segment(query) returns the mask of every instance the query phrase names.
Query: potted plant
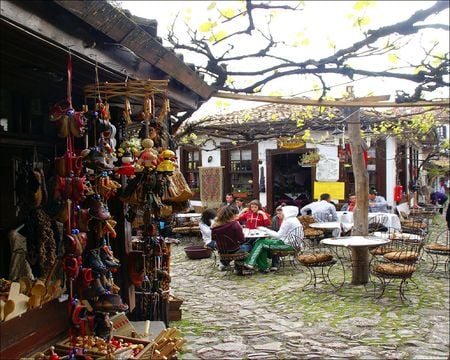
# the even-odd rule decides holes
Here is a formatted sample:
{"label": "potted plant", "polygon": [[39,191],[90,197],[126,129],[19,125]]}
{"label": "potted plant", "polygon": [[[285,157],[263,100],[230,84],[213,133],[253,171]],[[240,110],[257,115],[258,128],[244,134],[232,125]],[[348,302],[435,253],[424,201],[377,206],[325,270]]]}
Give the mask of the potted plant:
{"label": "potted plant", "polygon": [[245,188],[234,188],[232,192],[234,198],[246,198],[248,195],[248,190]]}
{"label": "potted plant", "polygon": [[315,152],[310,152],[302,155],[299,160],[299,165],[303,166],[304,167],[310,166],[314,166],[320,161],[321,157],[319,153]]}

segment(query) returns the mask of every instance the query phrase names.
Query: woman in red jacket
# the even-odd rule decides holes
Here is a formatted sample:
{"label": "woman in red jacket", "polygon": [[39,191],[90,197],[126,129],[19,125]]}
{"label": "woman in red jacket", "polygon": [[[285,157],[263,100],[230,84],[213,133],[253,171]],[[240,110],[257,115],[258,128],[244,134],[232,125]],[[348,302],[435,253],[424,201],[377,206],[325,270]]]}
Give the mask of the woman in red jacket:
{"label": "woman in red jacket", "polygon": [[260,226],[266,227],[270,226],[271,220],[269,214],[262,210],[261,203],[257,200],[253,200],[249,202],[249,208],[243,211],[239,216],[238,221],[241,222],[245,222],[245,227],[249,229],[255,229]]}

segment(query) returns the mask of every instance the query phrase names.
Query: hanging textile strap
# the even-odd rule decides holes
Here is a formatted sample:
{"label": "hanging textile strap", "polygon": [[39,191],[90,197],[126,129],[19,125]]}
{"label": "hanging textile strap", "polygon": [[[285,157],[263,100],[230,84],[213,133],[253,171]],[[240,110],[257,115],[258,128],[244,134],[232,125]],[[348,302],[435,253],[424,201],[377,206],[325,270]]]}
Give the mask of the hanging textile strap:
{"label": "hanging textile strap", "polygon": [[[72,99],[72,59],[70,49],[69,51],[67,61],[67,100],[69,104],[69,110],[73,112]],[[66,155],[68,159],[67,163],[69,167],[69,174],[72,174],[72,167],[73,145],[73,139],[71,134],[69,134],[66,139],[67,139],[67,153]],[[71,230],[72,216],[73,212],[71,207],[71,203],[69,200],[67,203],[69,214],[68,219],[66,223],[66,233],[71,235]],[[68,114],[69,116],[73,116],[73,114]]]}
{"label": "hanging textile strap", "polygon": [[72,60],[70,50],[68,54],[67,67],[67,100],[69,104],[69,108],[72,108],[72,95],[71,97],[72,89]]}

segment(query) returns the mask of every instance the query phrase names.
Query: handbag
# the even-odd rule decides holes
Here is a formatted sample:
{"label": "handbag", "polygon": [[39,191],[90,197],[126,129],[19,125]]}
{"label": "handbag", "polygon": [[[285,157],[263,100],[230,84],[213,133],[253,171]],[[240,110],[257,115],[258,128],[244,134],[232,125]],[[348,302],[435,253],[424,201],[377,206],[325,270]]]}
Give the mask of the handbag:
{"label": "handbag", "polygon": [[188,185],[183,175],[180,171],[176,170],[172,174],[167,176],[166,180],[166,185],[163,191],[163,195],[162,200],[164,201],[177,202],[183,202],[191,198],[192,198],[193,194]]}

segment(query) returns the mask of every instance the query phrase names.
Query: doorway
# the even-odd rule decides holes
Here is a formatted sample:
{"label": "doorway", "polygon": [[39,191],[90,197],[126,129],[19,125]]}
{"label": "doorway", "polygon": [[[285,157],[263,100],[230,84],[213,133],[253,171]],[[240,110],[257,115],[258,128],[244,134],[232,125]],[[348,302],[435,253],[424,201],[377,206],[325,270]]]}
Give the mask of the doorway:
{"label": "doorway", "polygon": [[272,212],[279,204],[284,202],[288,205],[295,205],[300,208],[310,202],[312,197],[312,167],[304,167],[299,164],[299,157],[303,151],[278,151],[269,156],[270,162],[270,167],[268,163],[268,184],[272,190],[268,192],[268,206],[270,203]]}

